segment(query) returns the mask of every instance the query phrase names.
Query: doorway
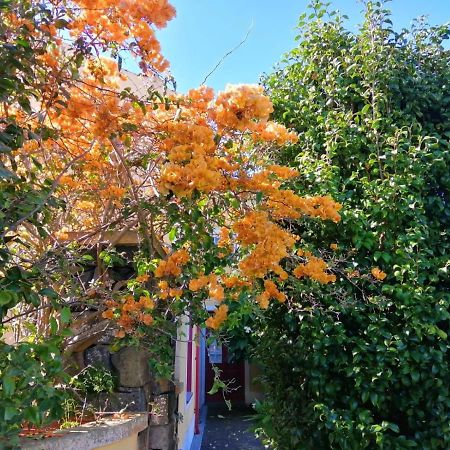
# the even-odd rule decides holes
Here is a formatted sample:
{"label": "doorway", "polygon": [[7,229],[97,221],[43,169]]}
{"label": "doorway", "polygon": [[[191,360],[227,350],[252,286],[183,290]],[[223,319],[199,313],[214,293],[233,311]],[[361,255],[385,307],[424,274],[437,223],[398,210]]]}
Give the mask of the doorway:
{"label": "doorway", "polygon": [[207,393],[213,388],[215,374],[212,365],[213,363],[221,372],[220,377],[223,382],[228,383],[231,391],[225,394],[226,399],[231,401],[233,405],[245,405],[245,361],[235,362],[230,360],[227,347],[215,341],[205,346],[205,400],[207,404],[224,404],[224,398],[222,390],[212,394]]}

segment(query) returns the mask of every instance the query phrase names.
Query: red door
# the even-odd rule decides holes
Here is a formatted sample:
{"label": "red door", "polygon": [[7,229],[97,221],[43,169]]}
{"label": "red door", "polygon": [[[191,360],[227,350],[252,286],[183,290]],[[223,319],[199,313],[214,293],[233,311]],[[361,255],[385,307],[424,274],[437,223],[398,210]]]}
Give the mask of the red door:
{"label": "red door", "polygon": [[225,398],[231,401],[233,405],[245,404],[245,362],[228,362],[228,351],[225,346],[214,343],[206,347],[206,364],[205,377],[206,403],[224,403],[223,392],[220,390],[213,394],[207,394],[213,386],[214,380],[214,373],[211,362],[219,369],[221,370],[220,379],[226,383],[229,382],[231,390],[225,394]]}

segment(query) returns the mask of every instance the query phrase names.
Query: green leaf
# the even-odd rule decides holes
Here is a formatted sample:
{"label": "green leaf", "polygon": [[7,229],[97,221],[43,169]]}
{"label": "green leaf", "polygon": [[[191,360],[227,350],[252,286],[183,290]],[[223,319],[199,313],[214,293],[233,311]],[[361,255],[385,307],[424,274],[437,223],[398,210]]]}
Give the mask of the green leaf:
{"label": "green leaf", "polygon": [[371,104],[367,104],[361,109],[360,114],[362,115],[366,115],[369,111],[372,105]]}
{"label": "green leaf", "polygon": [[0,9],[5,9],[9,7],[10,7],[11,0],[0,0]]}
{"label": "green leaf", "polygon": [[0,179],[7,179],[11,180],[12,179],[18,179],[18,177],[12,172],[8,169],[0,162]]}
{"label": "green leaf", "polygon": [[212,395],[216,394],[219,390],[220,386],[216,383],[214,383],[211,389],[207,393],[211,395]]}
{"label": "green leaf", "polygon": [[361,396],[363,403],[367,401],[369,397],[369,393],[366,389],[362,394]]}
{"label": "green leaf", "polygon": [[436,325],[436,333],[441,339],[446,340],[447,340],[448,335],[442,330],[438,327]]}
{"label": "green leaf", "polygon": [[71,318],[71,311],[69,307],[65,307],[61,310],[60,315],[60,319],[63,324],[66,324],[70,322]]}
{"label": "green leaf", "polygon": [[46,287],[48,288],[44,288],[39,291],[39,295],[48,297],[54,299],[60,298],[59,297],[59,296],[52,288]]}
{"label": "green leaf", "polygon": [[4,420],[7,421],[8,421],[18,414],[17,408],[6,406],[4,412]]}
{"label": "green leaf", "polygon": [[391,423],[388,425],[388,429],[389,428],[393,431],[397,433],[401,432],[400,431],[399,426],[397,424]]}
{"label": "green leaf", "polygon": [[370,399],[373,405],[377,405],[378,401],[378,394],[376,393],[371,393],[370,395]]}
{"label": "green leaf", "polygon": [[58,330],[58,324],[55,318],[53,317],[52,316],[49,322],[50,324],[50,330],[52,334],[56,334]]}
{"label": "green leaf", "polygon": [[15,389],[15,382],[13,378],[7,375],[4,375],[2,379],[2,383],[4,394],[7,397],[11,397],[14,395]]}
{"label": "green leaf", "polygon": [[11,291],[1,290],[0,293],[0,306],[4,306],[7,305],[13,301],[15,296],[14,295]]}
{"label": "green leaf", "polygon": [[33,407],[31,406],[24,409],[24,418],[28,421],[34,424],[40,424],[41,420],[41,415],[39,411],[38,407]]}
{"label": "green leaf", "polygon": [[170,242],[174,242],[176,237],[176,232],[177,234],[176,228],[172,228],[168,234],[168,239],[169,237]]}

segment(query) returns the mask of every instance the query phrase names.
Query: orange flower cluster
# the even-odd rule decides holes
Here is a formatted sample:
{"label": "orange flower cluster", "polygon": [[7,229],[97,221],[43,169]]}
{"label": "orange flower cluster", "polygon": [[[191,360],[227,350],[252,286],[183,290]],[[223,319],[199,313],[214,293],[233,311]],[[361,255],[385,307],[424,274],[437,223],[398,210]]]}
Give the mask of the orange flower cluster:
{"label": "orange flower cluster", "polygon": [[187,123],[180,121],[161,123],[160,130],[166,135],[161,144],[161,151],[167,153],[168,163],[162,168],[159,183],[160,190],[164,193],[172,191],[179,197],[190,197],[195,189],[206,193],[216,190],[222,190],[225,180],[219,171],[220,159],[217,154],[217,146],[214,140],[214,132],[211,127],[206,125],[205,119],[199,111],[189,110],[185,112],[193,122]]}
{"label": "orange flower cluster", "polygon": [[146,69],[150,65],[159,70],[164,70],[169,66],[160,53],[160,45],[155,36],[153,26],[160,28],[165,27],[168,21],[175,17],[175,8],[166,0],[148,0],[144,2],[132,0],[75,0],[75,4],[81,8],[81,12],[69,25],[71,34],[74,39],[92,40],[92,36],[98,36],[99,42],[125,44],[133,37],[133,41],[138,45],[133,50],[142,60],[141,68]]}
{"label": "orange flower cluster", "polygon": [[357,270],[349,270],[347,275],[349,279],[350,278],[357,278],[361,276],[360,272]]}
{"label": "orange flower cluster", "polygon": [[286,190],[280,189],[281,181],[292,178],[299,175],[297,171],[289,168],[275,165],[271,165],[264,170],[259,171],[250,176],[243,175],[239,180],[239,183],[242,188],[253,192],[261,192],[267,197],[263,206],[271,215],[274,219],[297,219],[302,215],[306,215],[312,217],[318,217],[324,220],[331,220],[337,223],[340,219],[339,210],[341,209],[341,205],[328,196],[300,197],[291,190]]}
{"label": "orange flower cluster", "polygon": [[220,327],[227,318],[228,312],[229,309],[227,305],[223,304],[222,304],[215,310],[214,315],[210,317],[206,320],[205,325],[209,328],[216,330],[220,328]]}
{"label": "orange flower cluster", "polygon": [[251,281],[246,281],[241,279],[236,276],[226,277],[227,276],[222,276],[222,281],[225,287],[229,289],[236,288],[240,288],[251,287],[252,285]]}
{"label": "orange flower cluster", "polygon": [[[238,298],[240,290],[256,285],[255,278],[265,278],[273,273],[285,281],[289,275],[280,265],[282,259],[290,256],[294,245],[299,238],[282,228],[277,221],[305,216],[338,221],[340,206],[329,197],[304,198],[282,188],[284,182],[300,174],[296,170],[267,163],[264,146],[254,146],[264,142],[280,145],[297,140],[297,136],[284,127],[269,120],[273,107],[260,85],[230,85],[216,97],[212,89],[202,86],[183,95],[148,97],[138,91],[120,92],[124,86],[135,86],[134,80],[118,72],[117,61],[96,56],[112,49],[122,52],[126,50],[139,59],[144,72],[151,68],[162,70],[167,66],[155,35],[155,28],[163,27],[176,13],[167,0],[73,0],[73,2],[48,2],[58,18],[63,10],[73,42],[85,42],[89,49],[83,57],[81,66],[74,68],[74,60],[80,50],[74,46],[67,51],[58,51],[58,42],[66,33],[50,23],[35,33],[50,33],[56,37],[39,58],[39,65],[46,78],[33,114],[18,110],[13,112],[28,128],[33,125],[41,126],[36,117],[55,132],[49,139],[30,142],[20,151],[25,161],[33,156],[44,162],[46,178],[60,181],[56,193],[67,207],[53,225],[55,231],[91,230],[95,233],[99,230],[120,231],[127,227],[145,228],[152,213],[152,224],[146,231],[164,236],[167,231],[167,203],[174,203],[183,213],[204,208],[208,218],[210,204],[224,213],[218,245],[222,255],[236,256],[236,265],[231,268],[237,276],[204,275],[190,281],[188,288],[194,292],[204,288],[211,299],[221,302],[225,299],[225,289],[231,289],[230,298]],[[159,302],[166,308],[172,307],[183,292],[171,279],[159,281],[159,294],[153,300],[145,296],[135,300],[136,293],[110,305],[103,316],[118,321],[121,333],[130,332],[135,324],[151,324],[156,299],[175,299],[168,302]],[[180,277],[191,256],[182,248],[160,262],[154,272],[156,278]],[[300,278],[306,276],[325,282],[333,282],[334,276],[326,273],[326,263],[309,255],[309,261],[295,269],[294,274]],[[266,280],[258,301],[264,309],[272,298],[282,302],[286,299],[272,280]],[[228,309],[223,303],[206,323],[216,330],[227,317]],[[130,206],[125,212],[121,202],[127,193]],[[136,277],[137,284],[148,282],[148,274]],[[382,279],[383,271],[373,272],[375,278]],[[200,207],[199,198],[208,202]],[[133,282],[133,289],[142,289]]]}
{"label": "orange flower cluster", "polygon": [[189,290],[195,292],[200,290],[207,286],[209,284],[211,276],[206,276],[204,275],[197,278],[190,280],[189,285]]}
{"label": "orange flower cluster", "polygon": [[326,271],[328,268],[327,264],[320,258],[314,256],[309,252],[305,252],[301,251],[298,252],[299,256],[305,256],[309,259],[306,263],[298,265],[293,271],[293,275],[297,277],[297,278],[308,277],[317,281],[323,284],[327,284],[336,281],[336,275],[328,274]]}
{"label": "orange flower cluster", "polygon": [[246,214],[244,218],[234,223],[233,230],[237,235],[236,239],[244,247],[254,246],[249,255],[242,260],[239,266],[242,273],[248,278],[263,277],[272,270],[282,278],[286,279],[286,274],[279,264],[281,259],[288,256],[288,249],[292,248],[298,237],[288,232],[269,220],[268,214],[263,211],[253,211]]}
{"label": "orange flower cluster", "polygon": [[132,333],[136,325],[143,324],[148,326],[152,324],[154,320],[151,312],[155,307],[155,302],[149,296],[141,296],[137,302],[133,295],[128,295],[118,301],[110,300],[106,301],[105,303],[108,308],[102,313],[102,317],[111,320],[115,320],[120,327],[116,337],[123,337],[127,334]]}
{"label": "orange flower cluster", "polygon": [[277,165],[269,165],[268,167],[267,165],[267,170],[272,173],[277,177],[281,179],[285,180],[297,177],[299,176],[299,174],[298,170],[289,167]]}
{"label": "orange flower cluster", "polygon": [[126,192],[126,189],[122,187],[116,186],[108,186],[110,187],[106,188],[101,191],[101,195],[102,197],[107,199],[118,200],[122,199]]}
{"label": "orange flower cluster", "polygon": [[200,290],[208,286],[209,292],[209,298],[212,300],[223,301],[225,296],[224,289],[220,284],[218,278],[214,273],[209,275],[204,275],[190,281],[189,284],[189,290],[195,292]]}
{"label": "orange flower cluster", "polygon": [[167,281],[163,280],[158,283],[159,291],[158,296],[162,299],[164,300],[170,297],[177,298],[181,297],[183,293],[183,289],[179,288],[171,288],[168,283]]}
{"label": "orange flower cluster", "polygon": [[165,276],[174,276],[176,277],[180,275],[182,271],[182,267],[188,262],[190,258],[188,253],[185,249],[180,249],[172,254],[165,260],[160,260],[159,264],[154,273],[157,278],[161,278]]}
{"label": "orange flower cluster", "polygon": [[277,218],[285,218],[298,219],[302,214],[312,217],[317,217],[323,220],[331,220],[336,223],[340,220],[340,216],[338,212],[341,208],[341,205],[328,196],[308,197],[300,197],[290,190],[275,190],[269,194],[268,199],[265,204],[266,208],[271,211],[273,216]]}
{"label": "orange flower cluster", "polygon": [[80,184],[70,176],[62,176],[59,181],[60,185],[62,186],[66,186],[70,188],[73,188],[78,186]]}
{"label": "orange flower cluster", "polygon": [[227,249],[231,246],[232,242],[230,236],[230,231],[229,229],[225,227],[221,227],[219,234],[219,239],[217,245],[219,248],[223,248]]}
{"label": "orange flower cluster", "polygon": [[142,274],[144,275],[140,275],[136,277],[136,281],[140,283],[144,283],[148,281],[150,277],[149,276],[148,274]]}
{"label": "orange flower cluster", "polygon": [[270,141],[275,142],[279,145],[297,141],[297,135],[292,132],[288,132],[284,126],[268,120],[273,108],[271,101],[264,95],[262,86],[256,85],[227,85],[225,91],[219,94],[216,100],[210,104],[210,117],[217,125],[220,132],[231,129],[238,130],[242,132],[251,132],[253,137],[257,141]]}
{"label": "orange flower cluster", "polygon": [[381,271],[378,267],[374,267],[373,269],[372,267],[371,273],[374,278],[380,281],[384,280],[386,277],[387,276],[385,272]]}
{"label": "orange flower cluster", "polygon": [[236,129],[241,131],[254,130],[256,126],[256,121],[261,121],[266,122],[273,109],[272,103],[263,93],[263,87],[258,85],[227,85],[225,91],[219,94],[214,104],[214,108],[211,108],[211,116],[221,130],[226,128]]}
{"label": "orange flower cluster", "polygon": [[223,301],[225,296],[224,289],[220,284],[216,283],[214,284],[210,284],[209,289],[209,296],[210,300]]}
{"label": "orange flower cluster", "polygon": [[[195,190],[207,193],[228,191],[232,188],[246,188],[241,182],[249,177],[243,171],[242,178],[236,179],[235,174],[240,167],[240,154],[224,146],[225,138],[218,140],[215,132],[230,133],[229,138],[237,131],[241,133],[249,132],[256,141],[271,141],[279,144],[295,140],[296,136],[288,131],[282,126],[267,121],[272,108],[270,100],[264,95],[261,86],[238,85],[240,86],[230,86],[214,100],[212,90],[205,88],[190,91],[186,96],[181,96],[176,99],[182,104],[177,111],[178,120],[174,121],[168,120],[171,114],[164,110],[159,112],[160,118],[159,130],[164,136],[160,145],[161,150],[167,154],[168,163],[162,168],[159,183],[160,190],[164,193],[173,192],[179,197],[190,197]],[[274,165],[274,172],[281,176],[291,177],[294,171],[282,168]],[[267,127],[271,132],[262,133]]]}
{"label": "orange flower cluster", "polygon": [[299,139],[296,134],[288,131],[285,127],[277,123],[273,122],[269,122],[267,123],[259,124],[255,127],[255,131],[254,136],[256,141],[262,141],[264,142],[271,141],[275,142],[279,145],[283,145],[289,142],[295,142]]}
{"label": "orange flower cluster", "polygon": [[259,295],[258,295],[256,300],[262,309],[267,309],[269,305],[269,299],[273,298],[277,299],[280,303],[284,303],[286,300],[286,295],[280,292],[274,282],[270,280],[265,280],[264,285],[264,291]]}
{"label": "orange flower cluster", "polygon": [[207,193],[219,188],[221,184],[221,178],[215,170],[211,169],[207,158],[200,157],[194,159],[184,166],[176,164],[168,163],[162,168],[159,185],[160,191],[164,194],[172,192],[179,197],[190,197],[195,189]]}
{"label": "orange flower cluster", "polygon": [[214,90],[211,88],[204,85],[197,88],[189,90],[186,96],[189,102],[190,106],[194,108],[200,112],[207,112],[211,101],[214,99]]}

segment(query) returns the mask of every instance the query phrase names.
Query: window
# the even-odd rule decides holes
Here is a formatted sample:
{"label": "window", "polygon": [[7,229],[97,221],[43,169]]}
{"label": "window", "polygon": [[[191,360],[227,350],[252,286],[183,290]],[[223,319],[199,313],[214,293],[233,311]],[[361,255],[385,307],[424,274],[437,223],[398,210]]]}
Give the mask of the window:
{"label": "window", "polygon": [[223,360],[222,353],[222,345],[218,345],[217,341],[215,339],[208,347],[208,351],[209,359],[210,363],[215,364],[222,364]]}

